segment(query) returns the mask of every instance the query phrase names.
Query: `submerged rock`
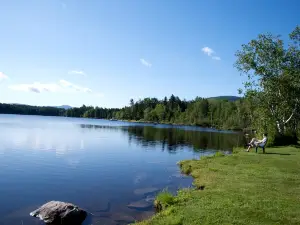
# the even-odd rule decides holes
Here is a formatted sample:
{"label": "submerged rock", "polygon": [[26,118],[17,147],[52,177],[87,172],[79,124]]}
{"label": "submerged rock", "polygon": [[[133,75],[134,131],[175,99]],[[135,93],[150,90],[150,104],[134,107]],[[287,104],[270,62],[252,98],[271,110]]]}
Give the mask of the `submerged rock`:
{"label": "submerged rock", "polygon": [[144,210],[149,208],[153,206],[151,203],[152,202],[146,201],[144,198],[143,200],[135,201],[136,202],[132,202],[126,206],[129,208],[139,210]]}
{"label": "submerged rock", "polygon": [[34,211],[30,213],[31,216],[39,218],[45,222],[46,224],[53,225],[81,225],[81,224],[85,219],[87,215],[87,213],[74,204],[57,201],[50,201]]}
{"label": "submerged rock", "polygon": [[115,213],[110,217],[118,224],[130,224],[135,222],[135,218],[132,216],[128,214],[120,212],[121,213]]}
{"label": "submerged rock", "polygon": [[135,189],[134,192],[136,195],[144,195],[159,191],[159,189],[154,187],[147,187],[149,188],[145,188]]}

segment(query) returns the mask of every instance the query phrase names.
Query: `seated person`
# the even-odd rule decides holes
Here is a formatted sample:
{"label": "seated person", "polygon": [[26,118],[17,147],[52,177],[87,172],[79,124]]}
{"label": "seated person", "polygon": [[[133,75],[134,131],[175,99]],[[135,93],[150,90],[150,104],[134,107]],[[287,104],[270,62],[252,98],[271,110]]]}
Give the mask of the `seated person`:
{"label": "seated person", "polygon": [[267,141],[267,134],[263,134],[263,139],[261,140],[259,140],[255,138],[252,139],[248,145],[249,146],[247,150],[247,152],[249,152],[251,147],[262,147],[262,148],[266,145]]}

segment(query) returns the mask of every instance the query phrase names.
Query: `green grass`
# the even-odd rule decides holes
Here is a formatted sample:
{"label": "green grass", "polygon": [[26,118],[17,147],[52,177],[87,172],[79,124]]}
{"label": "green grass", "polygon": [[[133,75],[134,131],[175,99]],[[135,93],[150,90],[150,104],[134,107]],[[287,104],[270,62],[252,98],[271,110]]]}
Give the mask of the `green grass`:
{"label": "green grass", "polygon": [[195,189],[186,189],[179,191],[175,197],[164,194],[159,195],[157,199],[172,199],[172,204],[167,205],[162,211],[148,220],[136,224],[141,225],[173,225],[226,224],[259,224],[263,225],[272,224],[300,224],[300,149],[292,147],[281,147],[279,148],[266,148],[267,154],[257,154],[253,152],[249,153],[239,151],[232,155],[225,156],[219,153],[212,157],[205,157],[200,160],[188,160],[180,162],[179,165],[183,171],[193,176],[194,180]]}
{"label": "green grass", "polygon": [[163,191],[159,193],[156,197],[155,202],[154,200],[154,205],[157,211],[159,211],[163,210],[167,208],[175,203],[175,199],[173,195],[169,192],[167,190],[163,190]]}

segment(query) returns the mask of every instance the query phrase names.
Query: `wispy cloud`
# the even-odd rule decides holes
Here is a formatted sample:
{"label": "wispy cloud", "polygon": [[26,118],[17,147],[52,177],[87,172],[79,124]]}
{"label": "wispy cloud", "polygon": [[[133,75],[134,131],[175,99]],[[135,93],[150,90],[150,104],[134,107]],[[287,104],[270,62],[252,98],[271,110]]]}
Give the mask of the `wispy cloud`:
{"label": "wispy cloud", "polygon": [[54,83],[45,83],[35,82],[31,84],[21,84],[13,85],[9,86],[9,88],[15,91],[28,91],[37,93],[46,92],[56,92],[60,91],[60,87],[58,84]]}
{"label": "wispy cloud", "polygon": [[213,56],[212,59],[217,60],[221,60],[221,58],[217,56]]}
{"label": "wispy cloud", "polygon": [[17,91],[24,91],[37,93],[48,92],[53,92],[72,93],[77,92],[94,94],[98,96],[103,95],[100,93],[92,91],[91,89],[87,87],[83,87],[79,85],[77,85],[65,80],[60,80],[56,83],[45,83],[35,82],[31,84],[18,84],[9,86],[10,89]]}
{"label": "wispy cloud", "polygon": [[78,91],[79,92],[91,93],[93,92],[90,88],[82,87],[78,85],[76,85],[72,83],[65,80],[60,80],[59,83],[62,87],[67,88]]}
{"label": "wispy cloud", "polygon": [[152,66],[152,64],[150,62],[145,60],[146,59],[141,58],[140,61],[144,66],[151,68]]}
{"label": "wispy cloud", "polygon": [[39,94],[44,92],[55,93],[70,93],[68,94],[76,93],[89,94],[96,97],[104,97],[104,94],[101,93],[93,90],[87,87],[80,86],[70,82],[62,79],[55,83],[45,83],[35,82],[31,84],[18,84],[9,86],[10,89],[16,91],[20,91],[31,92]]}
{"label": "wispy cloud", "polygon": [[8,78],[8,76],[2,72],[0,72],[0,82],[4,80],[7,80]]}
{"label": "wispy cloud", "polygon": [[210,57],[214,60],[220,60],[222,59],[218,56],[215,56],[215,51],[209,47],[204,47],[203,49],[202,47],[202,52]]}
{"label": "wispy cloud", "polygon": [[86,76],[86,73],[84,71],[78,70],[73,70],[68,72],[69,74],[73,74],[78,75]]}
{"label": "wispy cloud", "polygon": [[40,90],[38,88],[34,87],[30,86],[32,87],[28,87],[28,90],[32,91],[30,92],[40,93]]}

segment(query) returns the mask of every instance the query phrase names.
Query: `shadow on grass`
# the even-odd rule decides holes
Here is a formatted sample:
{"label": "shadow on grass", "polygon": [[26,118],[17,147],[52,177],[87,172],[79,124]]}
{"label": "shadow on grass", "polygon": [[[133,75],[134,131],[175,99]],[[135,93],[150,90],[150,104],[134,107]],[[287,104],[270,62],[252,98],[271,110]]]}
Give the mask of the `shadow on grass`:
{"label": "shadow on grass", "polygon": [[300,145],[290,145],[286,146],[282,145],[284,146],[268,146],[265,148],[271,148],[275,149],[280,148],[291,147],[296,148],[300,148]]}
{"label": "shadow on grass", "polygon": [[292,147],[299,148],[300,148],[300,144],[296,144],[298,145],[292,145]]}
{"label": "shadow on grass", "polygon": [[278,153],[268,152],[270,153],[266,152],[265,154],[269,154],[280,155],[292,155],[288,153]]}

